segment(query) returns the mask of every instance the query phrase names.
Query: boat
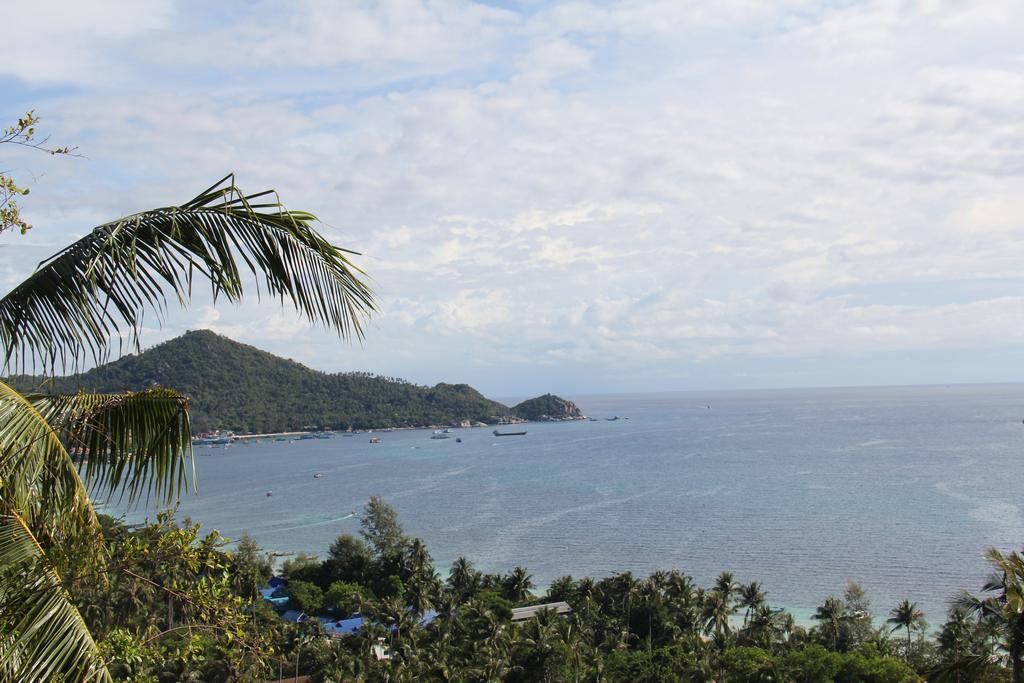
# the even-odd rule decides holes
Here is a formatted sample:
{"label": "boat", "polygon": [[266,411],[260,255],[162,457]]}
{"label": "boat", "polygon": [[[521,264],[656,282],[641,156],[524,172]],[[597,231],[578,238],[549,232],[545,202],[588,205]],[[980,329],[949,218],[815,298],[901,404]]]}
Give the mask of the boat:
{"label": "boat", "polygon": [[332,434],[327,432],[322,432],[315,435],[315,438],[320,439],[330,439],[332,436]]}
{"label": "boat", "polygon": [[616,415],[616,416],[609,418],[605,418],[606,421],[616,421],[620,419],[619,416]]}
{"label": "boat", "polygon": [[435,430],[430,438],[433,439],[446,439],[451,438],[447,432],[449,430]]}
{"label": "boat", "polygon": [[378,437],[371,437],[369,441],[370,444],[380,444],[382,440]]}
{"label": "boat", "polygon": [[232,436],[221,436],[219,437],[210,437],[194,439],[193,441],[193,445],[207,445],[211,446],[216,445],[226,445],[232,442]]}
{"label": "boat", "polygon": [[461,437],[457,437],[456,440],[457,443],[462,443],[462,441]]}
{"label": "boat", "polygon": [[325,476],[321,473],[315,473],[313,476],[313,478],[318,479],[322,478]]}
{"label": "boat", "polygon": [[517,436],[526,435],[528,431],[505,432],[501,432],[498,430],[493,430],[493,435],[497,437],[506,436]]}
{"label": "boat", "polygon": [[267,497],[271,497],[273,494],[273,492],[271,491],[267,491],[266,494]]}
{"label": "boat", "polygon": [[318,437],[313,434],[306,433],[301,435],[298,440],[310,440],[318,438]]}

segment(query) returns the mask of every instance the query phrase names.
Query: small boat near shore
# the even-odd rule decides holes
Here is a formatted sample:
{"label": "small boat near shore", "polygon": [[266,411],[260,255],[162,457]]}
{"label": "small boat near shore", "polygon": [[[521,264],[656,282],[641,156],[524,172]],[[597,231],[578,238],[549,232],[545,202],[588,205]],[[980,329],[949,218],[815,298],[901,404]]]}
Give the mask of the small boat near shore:
{"label": "small boat near shore", "polygon": [[382,440],[378,437],[371,437],[369,441],[370,444],[380,444]]}
{"label": "small boat near shore", "polygon": [[219,436],[215,437],[209,437],[193,439],[192,444],[196,446],[204,445],[208,446],[219,445],[226,445],[232,443],[234,437],[230,436]]}
{"label": "small boat near shore", "polygon": [[492,432],[495,437],[508,436],[522,436],[527,434],[527,431],[503,432],[498,431],[500,430],[495,430]]}
{"label": "small boat near shore", "polygon": [[447,439],[451,438],[449,434],[450,430],[435,430],[430,438],[433,439]]}

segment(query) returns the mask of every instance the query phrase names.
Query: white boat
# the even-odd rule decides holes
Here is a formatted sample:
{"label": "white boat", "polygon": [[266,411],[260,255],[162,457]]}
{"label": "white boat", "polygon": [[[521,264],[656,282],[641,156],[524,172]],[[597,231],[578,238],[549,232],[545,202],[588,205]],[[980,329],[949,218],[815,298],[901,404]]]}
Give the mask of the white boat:
{"label": "white boat", "polygon": [[445,433],[449,430],[435,430],[430,438],[433,439],[447,439],[451,438],[449,433]]}

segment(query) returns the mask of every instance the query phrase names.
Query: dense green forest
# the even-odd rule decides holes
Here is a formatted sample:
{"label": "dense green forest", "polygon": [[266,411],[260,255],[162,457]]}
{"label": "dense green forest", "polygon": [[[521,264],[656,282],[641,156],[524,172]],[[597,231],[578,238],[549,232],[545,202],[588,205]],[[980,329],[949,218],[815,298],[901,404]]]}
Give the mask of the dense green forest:
{"label": "dense green forest", "polygon": [[84,390],[103,392],[137,391],[153,386],[171,387],[189,397],[193,430],[197,433],[216,429],[261,433],[327,427],[332,429],[425,426],[468,420],[492,423],[514,418],[511,408],[488,399],[466,384],[438,384],[432,387],[421,386],[399,379],[357,372],[326,374],[208,331],[192,331],[135,355],[129,355],[84,373],[47,380],[24,376],[12,378],[16,386],[23,391],[41,390],[66,393]]}
{"label": "dense green forest", "polygon": [[[301,556],[285,561],[281,573],[289,609],[323,617],[296,623],[285,620],[256,591],[272,576],[270,559],[247,537],[231,551],[216,533],[202,538],[197,525],[179,525],[168,515],[133,531],[108,518],[105,523],[107,554],[117,561],[97,575],[84,554],[66,553],[65,574],[73,595],[117,680],[157,683],[176,681],[256,681],[305,674],[315,682],[456,681],[562,682],[877,683],[1012,681],[1024,634],[1016,611],[1024,568],[1019,554],[989,556],[997,572],[978,596],[960,595],[947,615],[927,615],[940,620],[930,636],[921,610],[906,601],[874,611],[868,596],[854,583],[823,599],[810,625],[797,625],[789,614],[771,607],[769,588],[723,572],[707,587],[679,571],[657,572],[643,579],[626,572],[599,579],[563,577],[539,594],[527,569],[517,566],[499,574],[480,573],[463,557],[454,562],[444,578],[437,573],[423,542],[406,536],[393,509],[375,497],[363,508],[360,536],[339,535],[324,559]],[[548,611],[520,623],[510,620],[513,607],[566,600],[573,612],[560,617]],[[347,636],[328,637],[324,626],[357,614],[364,618],[362,627]],[[424,613],[437,614],[428,625],[420,624]]]}

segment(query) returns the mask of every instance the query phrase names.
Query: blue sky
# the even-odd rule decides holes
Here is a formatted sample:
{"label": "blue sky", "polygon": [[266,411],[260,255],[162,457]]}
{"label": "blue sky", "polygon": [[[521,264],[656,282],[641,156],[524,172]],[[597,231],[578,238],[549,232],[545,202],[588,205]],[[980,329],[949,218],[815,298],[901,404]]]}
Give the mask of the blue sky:
{"label": "blue sky", "polygon": [[134,211],[184,201],[231,170],[247,191],[275,187],[289,206],[315,212],[333,241],[358,251],[382,302],[362,345],[343,344],[268,302],[214,308],[204,295],[143,337],[148,345],[201,326],[325,370],[368,370],[424,383],[466,381],[493,395],[1022,380],[1024,252],[1024,5],[1013,0],[862,2],[636,0],[629,2],[382,2],[194,3],[167,0],[142,3],[24,3],[5,10],[9,25],[23,27],[0,44],[0,76],[5,120],[34,107],[56,143],[78,144],[84,159],[55,159],[4,148],[2,167],[34,183],[25,208],[35,228],[28,237],[0,236],[0,279],[11,287],[41,258],[103,221]]}

